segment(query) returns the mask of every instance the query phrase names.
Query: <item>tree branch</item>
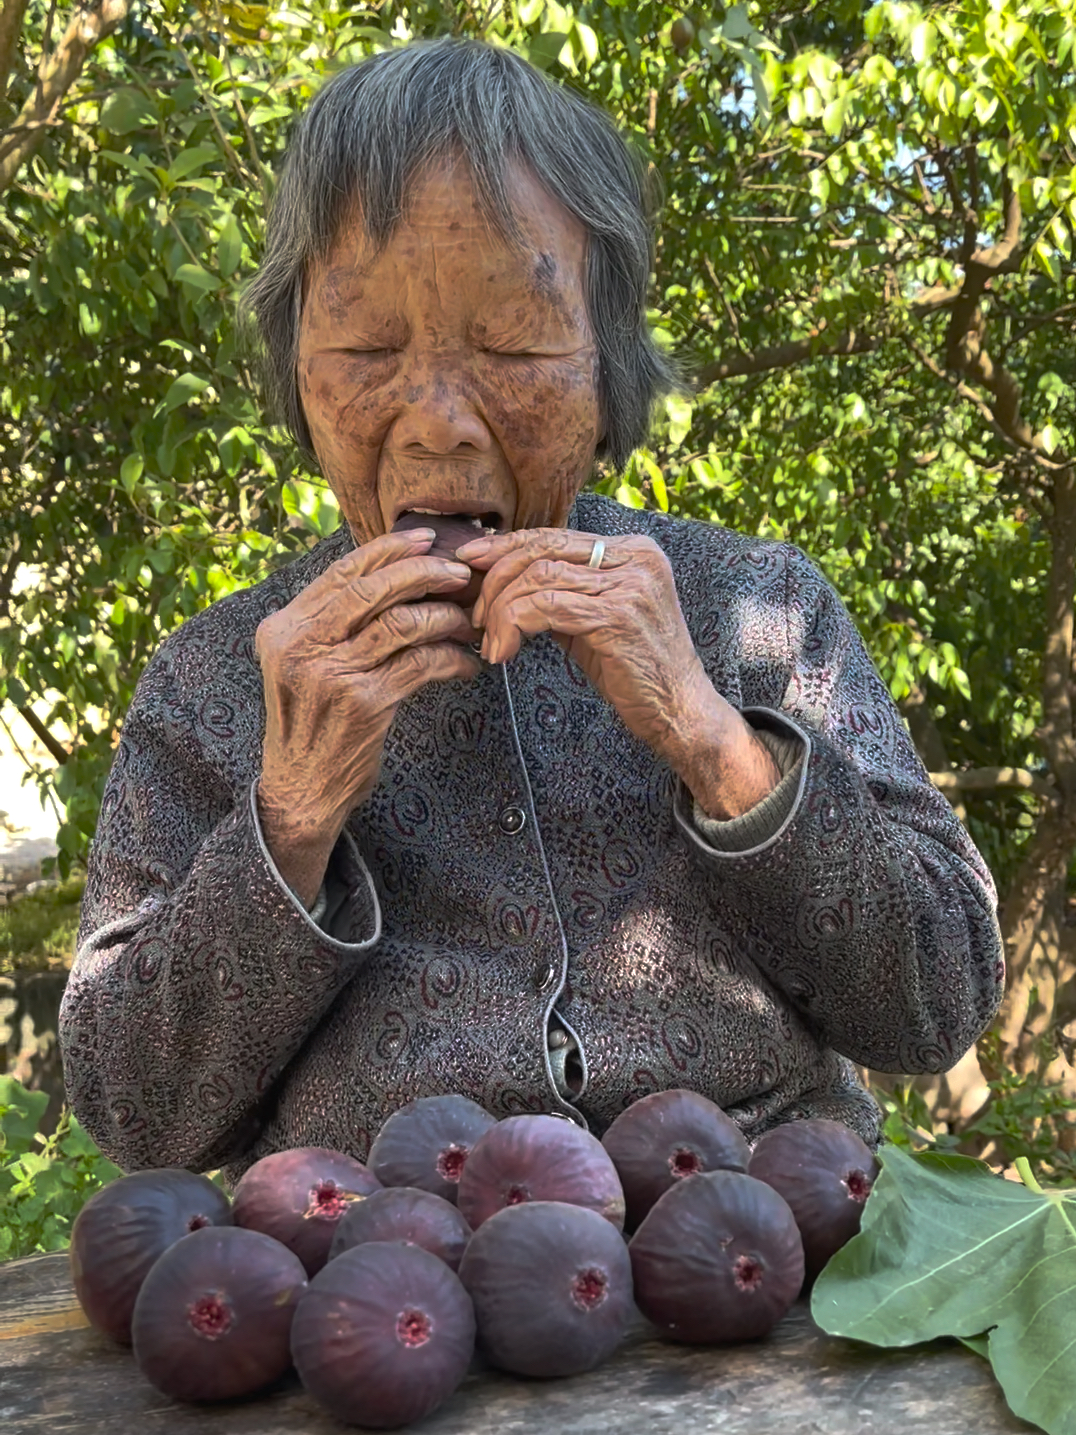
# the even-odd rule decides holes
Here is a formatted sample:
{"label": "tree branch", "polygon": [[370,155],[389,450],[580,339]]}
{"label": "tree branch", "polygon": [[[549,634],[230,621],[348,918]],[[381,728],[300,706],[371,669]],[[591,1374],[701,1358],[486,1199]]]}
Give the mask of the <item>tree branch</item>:
{"label": "tree branch", "polygon": [[[55,51],[43,57],[39,66],[36,85],[23,106],[12,128],[0,143],[0,194],[11,185],[22,166],[38,149],[67,92],[80,73],[90,51],[126,18],[131,0],[98,0],[96,8],[76,12]],[[13,0],[4,0],[5,8]]]}
{"label": "tree branch", "polygon": [[885,340],[885,336],[850,330],[840,334],[828,343],[818,343],[822,330],[816,327],[808,338],[744,354],[729,355],[702,367],[694,377],[695,387],[701,389],[729,378],[787,368],[812,359],[824,357],[838,357],[876,351]]}
{"label": "tree branch", "polygon": [[0,99],[5,94],[9,77],[13,68],[28,0],[0,0]]}
{"label": "tree branch", "polygon": [[1051,564],[1046,590],[1046,638],[1043,657],[1043,716],[1041,736],[1044,752],[1060,787],[1067,797],[1076,799],[1076,732],[1073,725],[1073,674],[1076,655],[1075,615],[1076,603],[1076,463],[1056,473],[1052,494],[1052,510],[1047,520],[1051,541]]}
{"label": "tree branch", "polygon": [[1026,790],[1053,803],[1060,801],[1060,795],[1056,786],[1042,777],[1024,770],[1007,767],[989,767],[929,773],[931,781],[941,792],[947,795],[963,792],[981,792],[1002,789],[1015,789]]}
{"label": "tree branch", "polygon": [[32,710],[29,706],[18,706],[18,711],[50,754],[59,765],[65,764],[69,759],[70,754],[56,740]]}

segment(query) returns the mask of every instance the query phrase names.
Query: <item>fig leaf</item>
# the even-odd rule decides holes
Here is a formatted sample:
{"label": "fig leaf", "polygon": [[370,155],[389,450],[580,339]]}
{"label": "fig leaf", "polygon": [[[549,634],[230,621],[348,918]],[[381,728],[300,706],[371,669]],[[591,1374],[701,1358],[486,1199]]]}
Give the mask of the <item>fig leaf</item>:
{"label": "fig leaf", "polygon": [[1076,1435],[1076,1409],[1071,1398],[1076,1379],[1076,1315],[1072,1314],[1076,1284],[1076,1190],[1047,1190],[999,1178],[985,1163],[967,1157],[929,1153],[911,1156],[895,1146],[878,1153],[883,1169],[865,1206],[862,1229],[829,1263],[813,1288],[812,1315],[825,1332],[883,1346],[906,1346],[948,1335],[970,1342],[988,1332],[986,1352],[1011,1411],[1053,1435]]}

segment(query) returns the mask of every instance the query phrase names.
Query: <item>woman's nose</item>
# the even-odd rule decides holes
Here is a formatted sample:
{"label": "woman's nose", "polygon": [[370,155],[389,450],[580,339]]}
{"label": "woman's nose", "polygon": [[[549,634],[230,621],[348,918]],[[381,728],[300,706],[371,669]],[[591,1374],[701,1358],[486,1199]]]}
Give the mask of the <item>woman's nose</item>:
{"label": "woman's nose", "polygon": [[483,453],[490,448],[492,440],[488,427],[458,386],[445,380],[416,382],[405,389],[401,411],[393,427],[391,442],[394,448],[436,455],[449,455],[468,448]]}

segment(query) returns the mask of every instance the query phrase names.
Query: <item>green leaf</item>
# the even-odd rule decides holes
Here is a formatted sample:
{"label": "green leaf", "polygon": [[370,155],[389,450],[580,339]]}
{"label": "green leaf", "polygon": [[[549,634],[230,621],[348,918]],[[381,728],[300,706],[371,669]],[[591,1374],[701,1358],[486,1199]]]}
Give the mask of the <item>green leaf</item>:
{"label": "green leaf", "polygon": [[534,66],[547,71],[556,61],[569,38],[567,34],[558,32],[539,34],[530,41],[527,51],[527,57]]}
{"label": "green leaf", "polygon": [[577,36],[585,59],[588,66],[593,65],[599,57],[599,44],[597,36],[592,27],[576,19],[574,29]]}
{"label": "green leaf", "polygon": [[691,401],[677,394],[666,396],[664,404],[669,421],[669,442],[674,445],[680,445],[691,429],[694,407]]}
{"label": "green leaf", "polygon": [[829,103],[824,110],[822,117],[822,125],[825,132],[832,137],[838,137],[843,129],[848,99],[844,96],[840,96]]}
{"label": "green leaf", "polygon": [[933,24],[925,20],[917,24],[912,31],[910,39],[910,46],[912,57],[917,63],[921,64],[933,54],[937,45],[937,32]]}
{"label": "green leaf", "polygon": [[46,1092],[28,1090],[12,1076],[0,1075],[0,1131],[4,1139],[3,1149],[10,1154],[32,1151],[34,1134],[48,1104],[48,1096]]}
{"label": "green leaf", "polygon": [[176,378],[169,387],[165,399],[165,412],[170,412],[184,405],[193,397],[205,390],[209,385],[210,381],[188,372]]}
{"label": "green leaf", "polygon": [[729,9],[723,24],[722,29],[725,40],[736,41],[747,39],[752,33],[753,28],[749,19],[746,4],[737,4]]}
{"label": "green leaf", "polygon": [[185,285],[203,292],[208,292],[217,288],[219,283],[218,278],[197,264],[186,263],[179,266],[175,274],[175,278]]}
{"label": "green leaf", "polygon": [[811,1306],[814,1319],[829,1333],[884,1346],[902,1347],[946,1336],[971,1339],[989,1332],[988,1355],[1012,1411],[1054,1435],[1076,1435],[1076,1410],[1071,1393],[1076,1381],[1076,1320],[1071,1309],[1076,1280],[1076,1191],[1037,1191],[995,1175],[986,1164],[966,1157],[930,1153],[913,1157],[894,1147],[881,1150],[882,1171],[865,1208],[862,1232],[832,1259],[814,1287]]}
{"label": "green leaf", "polygon": [[238,266],[242,255],[243,241],[235,216],[230,214],[221,229],[217,247],[217,256],[221,274],[225,277],[232,275]]}
{"label": "green leaf", "polygon": [[133,452],[125,458],[120,469],[120,477],[122,485],[129,496],[133,494],[134,489],[141,477],[144,467],[144,461],[142,455]]}
{"label": "green leaf", "polygon": [[156,125],[160,118],[159,113],[151,100],[141,91],[127,86],[116,91],[107,99],[100,112],[100,125],[115,134],[124,134]]}
{"label": "green leaf", "polygon": [[213,145],[199,145],[183,151],[169,167],[168,176],[173,181],[177,181],[196,171],[212,160],[218,158],[220,151]]}

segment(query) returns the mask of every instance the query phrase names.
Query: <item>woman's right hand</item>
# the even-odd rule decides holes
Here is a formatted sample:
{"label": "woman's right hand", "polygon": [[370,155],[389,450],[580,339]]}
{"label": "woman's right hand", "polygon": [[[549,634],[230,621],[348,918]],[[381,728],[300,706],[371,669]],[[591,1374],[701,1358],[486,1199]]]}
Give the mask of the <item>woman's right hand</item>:
{"label": "woman's right hand", "polygon": [[474,678],[481,662],[465,645],[480,636],[470,625],[468,614],[456,604],[426,596],[460,589],[472,574],[465,565],[426,554],[435,536],[430,528],[383,535],[337,561],[284,608],[261,622],[254,647],[262,671],[266,708],[266,727],[257,799],[265,841],[281,876],[309,909],[317,896],[329,857],[350,812],[370,795],[377,782],[384,740],[399,703],[429,682]]}

